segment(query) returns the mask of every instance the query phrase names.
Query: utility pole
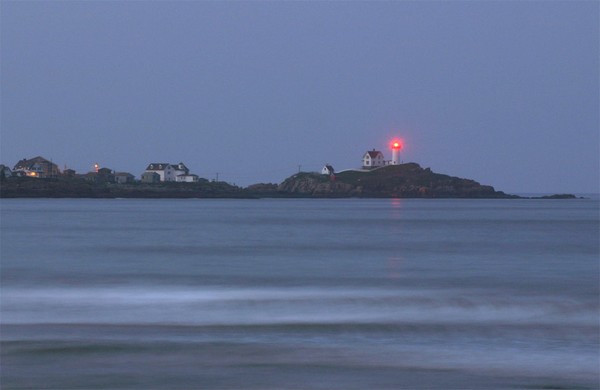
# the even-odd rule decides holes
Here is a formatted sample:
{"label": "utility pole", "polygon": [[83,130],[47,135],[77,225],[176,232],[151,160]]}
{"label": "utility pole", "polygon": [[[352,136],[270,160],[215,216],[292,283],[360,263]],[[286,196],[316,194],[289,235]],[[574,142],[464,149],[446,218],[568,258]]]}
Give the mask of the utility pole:
{"label": "utility pole", "polygon": [[217,172],[216,175],[216,180],[214,181],[218,182],[219,180],[219,172]]}
{"label": "utility pole", "polygon": [[301,171],[301,166],[303,166],[299,164],[298,167],[298,173],[302,172]]}

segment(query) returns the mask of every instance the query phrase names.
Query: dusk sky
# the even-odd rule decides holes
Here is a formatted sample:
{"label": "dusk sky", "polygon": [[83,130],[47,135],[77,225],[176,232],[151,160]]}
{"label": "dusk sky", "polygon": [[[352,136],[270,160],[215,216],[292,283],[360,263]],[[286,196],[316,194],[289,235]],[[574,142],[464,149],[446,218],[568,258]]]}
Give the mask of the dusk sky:
{"label": "dusk sky", "polygon": [[311,172],[330,162],[337,170],[359,167],[364,151],[376,148],[391,158],[388,142],[396,135],[404,140],[403,162],[416,162],[437,172],[473,179],[509,193],[599,192],[600,163],[599,158],[599,1],[290,2],[110,1],[1,1],[1,137],[0,162],[12,167],[20,158],[42,156],[82,173],[92,170],[94,162],[117,171],[128,171],[139,177],[149,162],[184,162],[195,174],[212,180],[218,171],[220,179],[240,185],[262,182],[280,182],[300,169]]}

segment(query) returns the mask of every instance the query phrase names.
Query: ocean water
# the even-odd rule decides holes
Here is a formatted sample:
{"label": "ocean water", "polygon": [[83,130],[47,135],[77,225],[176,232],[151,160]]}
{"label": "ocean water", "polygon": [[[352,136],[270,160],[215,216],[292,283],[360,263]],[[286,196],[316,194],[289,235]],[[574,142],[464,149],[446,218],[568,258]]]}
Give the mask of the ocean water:
{"label": "ocean water", "polygon": [[264,200],[32,200],[1,199],[0,282],[1,389],[536,389],[598,389],[600,385],[599,200],[414,200],[410,199]]}

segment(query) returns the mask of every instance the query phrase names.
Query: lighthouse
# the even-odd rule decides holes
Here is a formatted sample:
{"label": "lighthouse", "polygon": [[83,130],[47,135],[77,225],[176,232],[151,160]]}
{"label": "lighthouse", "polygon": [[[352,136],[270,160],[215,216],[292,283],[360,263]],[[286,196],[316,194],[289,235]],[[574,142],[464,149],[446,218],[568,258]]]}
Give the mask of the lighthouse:
{"label": "lighthouse", "polygon": [[392,155],[392,159],[390,163],[392,165],[398,165],[400,160],[399,157],[399,153],[402,146],[401,142],[399,140],[395,140],[391,142]]}

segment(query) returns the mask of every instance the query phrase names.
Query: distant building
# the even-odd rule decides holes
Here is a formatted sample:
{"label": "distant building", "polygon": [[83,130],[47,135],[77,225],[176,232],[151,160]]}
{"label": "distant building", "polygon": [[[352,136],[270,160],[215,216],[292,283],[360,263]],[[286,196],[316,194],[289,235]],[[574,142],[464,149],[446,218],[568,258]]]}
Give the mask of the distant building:
{"label": "distant building", "polygon": [[198,175],[192,174],[181,174],[176,177],[176,181],[179,182],[197,182],[200,180],[199,179]]}
{"label": "distant building", "polygon": [[189,175],[189,169],[181,161],[179,164],[161,163],[150,163],[146,169],[146,172],[153,172],[157,173],[160,177],[160,181],[177,181],[177,177],[180,175]]}
{"label": "distant building", "polygon": [[324,175],[331,175],[335,174],[334,168],[331,165],[327,164],[322,168],[322,169],[321,173]]}
{"label": "distant building", "polygon": [[160,176],[158,173],[150,171],[145,171],[141,176],[141,182],[144,183],[158,183],[162,180],[160,180]]}
{"label": "distant building", "polygon": [[115,181],[115,176],[114,171],[108,168],[100,168],[97,173],[97,178],[96,182],[101,183],[114,183]]}
{"label": "distant building", "polygon": [[95,183],[96,181],[97,172],[87,172],[89,173],[81,174],[76,174],[76,177],[80,179],[83,179],[90,182]]}
{"label": "distant building", "polygon": [[22,159],[14,166],[13,171],[15,171],[18,176],[25,176],[39,178],[52,178],[57,177],[60,173],[58,166],[50,161],[40,156],[38,156],[31,159]]}
{"label": "distant building", "polygon": [[75,177],[76,175],[76,171],[72,169],[65,169],[63,172],[63,176],[68,177]]}
{"label": "distant building", "polygon": [[135,176],[127,172],[119,172],[115,173],[114,178],[115,183],[120,184],[124,184],[133,183]]}
{"label": "distant building", "polygon": [[0,164],[0,179],[4,179],[12,176],[12,172],[9,167],[5,166],[4,164]]}
{"label": "distant building", "polygon": [[111,169],[107,168],[99,168],[97,172],[89,172],[86,174],[78,176],[90,182],[98,184],[111,183],[115,183],[115,174]]}
{"label": "distant building", "polygon": [[159,181],[169,181],[173,174],[173,167],[168,163],[150,163],[146,169],[145,173],[151,172],[156,173],[159,177]]}
{"label": "distant building", "polygon": [[176,176],[183,175],[187,175],[189,174],[189,170],[185,165],[185,164],[181,162],[178,164],[172,164],[175,169],[176,173]]}
{"label": "distant building", "polygon": [[363,169],[371,169],[384,166],[385,162],[384,157],[381,151],[378,151],[374,149],[371,151],[367,151],[364,155],[362,161],[362,165]]}

